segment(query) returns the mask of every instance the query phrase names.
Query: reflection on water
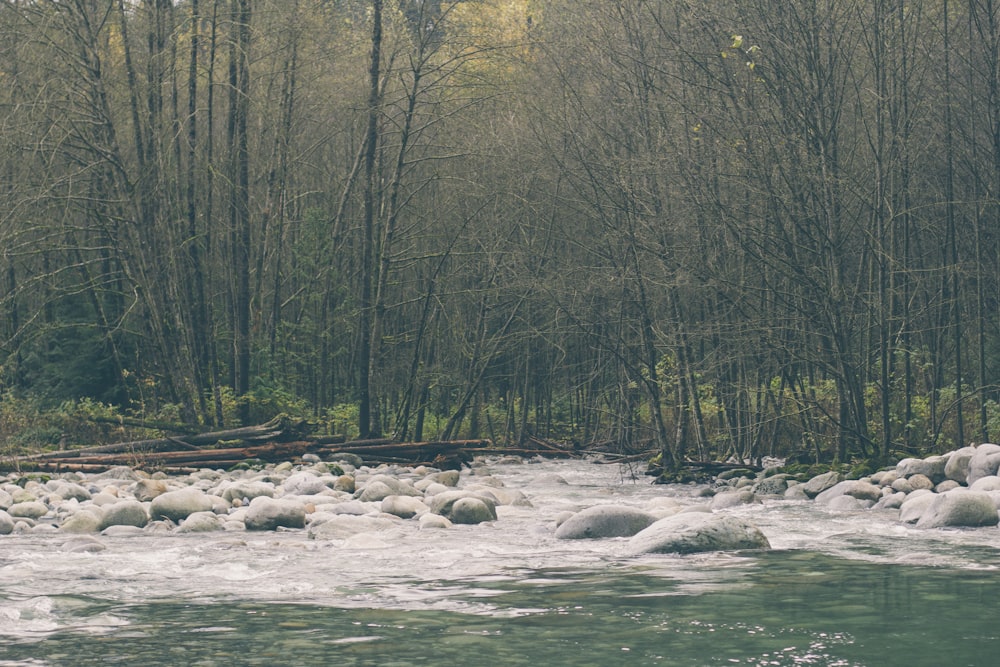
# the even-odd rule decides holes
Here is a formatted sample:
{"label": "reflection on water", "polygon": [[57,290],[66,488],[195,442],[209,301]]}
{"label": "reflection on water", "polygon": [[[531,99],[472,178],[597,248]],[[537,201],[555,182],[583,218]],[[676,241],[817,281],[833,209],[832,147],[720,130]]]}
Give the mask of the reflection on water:
{"label": "reflection on water", "polygon": [[[997,573],[1000,535],[996,528],[971,531],[917,531],[897,524],[889,514],[831,514],[809,503],[773,503],[734,509],[759,524],[777,549],[763,553],[622,557],[624,540],[562,541],[552,538],[551,518],[563,509],[610,501],[646,506],[668,492],[684,503],[699,503],[693,490],[621,482],[609,468],[563,463],[498,468],[497,476],[530,495],[534,508],[505,508],[496,524],[419,532],[411,521],[365,540],[310,541],[302,533],[152,537],[108,539],[105,552],[83,553],[60,549],[58,535],[0,537],[0,665],[415,665],[793,665],[882,666],[994,665],[1000,631],[992,610],[1000,591]],[[555,471],[571,483],[546,482]]]}

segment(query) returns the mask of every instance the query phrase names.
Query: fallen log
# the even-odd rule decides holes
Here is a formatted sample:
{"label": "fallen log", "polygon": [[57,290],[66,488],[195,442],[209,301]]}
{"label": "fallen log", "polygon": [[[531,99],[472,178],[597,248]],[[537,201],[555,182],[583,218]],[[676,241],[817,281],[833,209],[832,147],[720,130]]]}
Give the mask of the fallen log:
{"label": "fallen log", "polygon": [[179,436],[124,442],[75,449],[41,453],[21,458],[25,460],[33,460],[78,458],[96,454],[133,454],[138,455],[156,452],[168,452],[178,448],[194,449],[228,441],[261,442],[274,441],[285,442],[301,438],[309,428],[304,421],[293,421],[282,415],[264,424],[184,436]]}

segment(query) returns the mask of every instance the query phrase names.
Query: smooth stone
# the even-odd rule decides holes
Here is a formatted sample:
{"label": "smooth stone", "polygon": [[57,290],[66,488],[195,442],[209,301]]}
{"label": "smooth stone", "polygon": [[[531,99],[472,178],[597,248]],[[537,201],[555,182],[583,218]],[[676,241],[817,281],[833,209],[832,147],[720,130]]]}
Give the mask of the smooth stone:
{"label": "smooth stone", "polygon": [[932,490],[935,485],[934,481],[928,476],[921,473],[910,475],[907,480],[913,490],[922,490],[920,489]]}
{"label": "smooth stone", "polygon": [[529,507],[534,506],[523,492],[517,489],[513,489],[494,487],[486,487],[479,489],[476,485],[472,485],[466,488],[471,491],[481,491],[485,492],[496,501],[497,505]]}
{"label": "smooth stone", "polygon": [[788,488],[788,475],[780,474],[767,477],[755,483],[752,487],[752,492],[757,495],[774,495],[778,496],[784,494]]}
{"label": "smooth stone", "polygon": [[745,487],[744,489],[724,492],[716,494],[708,505],[713,509],[723,509],[745,504],[751,504],[759,502],[751,489]]}
{"label": "smooth stone", "polygon": [[20,518],[38,519],[48,514],[49,510],[48,506],[36,500],[26,502],[16,503],[10,506],[6,511],[11,517]]}
{"label": "smooth stone", "polygon": [[447,517],[453,524],[476,524],[497,520],[495,505],[477,497],[463,497],[453,503]]}
{"label": "smooth stone", "polygon": [[[283,486],[285,495],[315,495],[330,488],[327,482],[324,478],[310,472],[302,471],[293,474],[285,480]],[[334,480],[330,479],[331,484]]]}
{"label": "smooth stone", "polygon": [[953,451],[946,455],[948,458],[945,468],[945,475],[948,480],[951,480],[965,486],[968,482],[969,465],[977,447],[972,446],[966,446]]}
{"label": "smooth stone", "polygon": [[14,518],[4,510],[0,509],[0,535],[7,535],[13,532],[15,524]]}
{"label": "smooth stone", "polygon": [[784,499],[795,500],[809,500],[810,496],[804,491],[802,483],[794,486],[790,486],[783,495]]}
{"label": "smooth stone", "polygon": [[578,512],[559,525],[555,532],[555,537],[559,539],[574,539],[624,537],[630,537],[656,522],[656,517],[649,513],[632,507],[617,505],[597,505]]}
{"label": "smooth stone", "polygon": [[913,486],[907,478],[903,477],[897,477],[891,484],[890,488],[897,492],[901,492],[905,494],[908,494],[914,490]]}
{"label": "smooth stone", "polygon": [[52,490],[62,498],[66,500],[74,499],[80,502],[92,499],[92,494],[85,488],[79,484],[63,482],[55,485]]}
{"label": "smooth stone", "polygon": [[397,518],[393,521],[383,516],[361,516],[346,514],[332,515],[322,522],[315,525],[309,524],[308,536],[313,539],[347,539],[357,534],[368,532],[381,532],[397,527],[397,522],[402,520]]}
{"label": "smooth stone", "polygon": [[808,498],[814,498],[824,491],[832,487],[842,480],[842,476],[837,471],[828,471],[812,478],[800,486]]}
{"label": "smooth stone", "polygon": [[553,521],[556,528],[560,527],[564,523],[569,519],[574,516],[577,512],[566,510],[560,512],[555,516]]}
{"label": "smooth stone", "polygon": [[6,490],[0,489],[0,510],[5,510],[13,504],[14,504],[13,496],[8,492]]}
{"label": "smooth stone", "polygon": [[165,482],[161,480],[147,479],[140,479],[131,487],[131,492],[135,499],[141,502],[148,502],[161,495],[168,492],[169,488]]}
{"label": "smooth stone", "polygon": [[[944,480],[946,481],[941,482],[934,487],[934,492],[941,494],[956,488],[960,488],[962,486],[957,481],[949,479]],[[989,477],[984,479],[990,479]]]}
{"label": "smooth stone", "polygon": [[395,495],[388,496],[381,501],[381,511],[405,519],[413,518],[415,516],[429,511],[429,507],[420,499],[412,496],[406,496]]}
{"label": "smooth stone", "polygon": [[217,514],[213,512],[197,512],[190,515],[182,521],[178,527],[176,532],[181,533],[193,533],[212,532],[222,530],[223,519]]}
{"label": "smooth stone", "polygon": [[916,524],[917,528],[996,526],[1000,521],[996,506],[992,498],[986,493],[961,489],[936,496]]}
{"label": "smooth stone", "polygon": [[289,528],[305,528],[306,512],[303,504],[291,500],[277,499],[260,496],[252,500],[247,508],[245,522],[247,530],[274,530],[280,527]]}
{"label": "smooth stone", "polygon": [[989,443],[985,443],[976,447],[974,453],[969,462],[969,468],[966,480],[966,483],[969,487],[982,477],[996,476],[1000,465],[1000,445]]}
{"label": "smooth stone", "polygon": [[61,532],[72,533],[97,533],[101,531],[102,515],[99,509],[95,507],[95,511],[82,510],[75,513],[62,522],[59,528]]}
{"label": "smooth stone", "polygon": [[387,497],[394,495],[399,495],[394,487],[383,481],[379,480],[366,483],[358,496],[359,500],[363,502],[377,502],[382,500]]}
{"label": "smooth stone", "polygon": [[436,482],[448,487],[457,487],[460,479],[460,472],[453,470],[445,470],[430,475],[429,478]]}
{"label": "smooth stone", "polygon": [[909,478],[915,475],[922,475],[932,480],[935,484],[946,479],[945,470],[948,460],[948,456],[931,456],[923,459],[911,458],[905,458],[898,462],[896,466],[896,470],[900,476]]}
{"label": "smooth stone", "polygon": [[928,491],[919,491],[908,494],[907,499],[900,505],[900,521],[904,523],[917,523],[925,512],[938,496]]}
{"label": "smooth stone", "polygon": [[1000,490],[1000,477],[991,476],[989,477],[983,477],[977,480],[967,488],[972,491],[980,491],[984,492]]}
{"label": "smooth stone", "polygon": [[144,504],[136,500],[123,500],[105,507],[102,520],[102,530],[113,526],[122,525],[142,528],[149,522],[149,515]]}
{"label": "smooth stone", "polygon": [[871,509],[900,509],[908,494],[901,492],[895,492],[883,496]]}
{"label": "smooth stone", "polygon": [[496,520],[495,503],[493,499],[486,496],[465,490],[453,490],[438,494],[429,498],[429,503],[430,511],[448,517],[453,523],[457,523],[451,514],[453,506],[457,501],[466,498],[475,498],[488,505],[493,518],[491,520]]}
{"label": "smooth stone", "polygon": [[324,511],[336,514],[361,515],[371,514],[376,511],[379,506],[375,503],[368,503],[357,500],[348,501],[324,507]]}
{"label": "smooth stone", "polygon": [[872,484],[873,483],[880,486],[886,487],[890,486],[900,477],[894,468],[893,470],[884,470],[874,473],[871,477]]}
{"label": "smooth stone", "polygon": [[166,519],[177,522],[196,512],[213,510],[214,504],[212,497],[200,490],[190,487],[173,491],[169,491],[158,495],[152,499],[149,514],[152,519]]}
{"label": "smooth stone", "polygon": [[246,500],[249,501],[257,497],[273,497],[275,493],[275,488],[273,484],[261,481],[240,481],[225,487],[221,494],[222,499],[230,502]]}
{"label": "smooth stone", "polygon": [[770,545],[763,533],[753,524],[745,519],[728,514],[681,513],[659,520],[629,539],[627,550],[631,555],[654,553],[677,553],[681,554],[748,549],[769,549]]}
{"label": "smooth stone", "polygon": [[355,478],[352,476],[347,474],[343,474],[338,476],[333,485],[334,490],[353,494],[356,490],[356,485]]}
{"label": "smooth stone", "polygon": [[877,502],[882,496],[882,492],[881,488],[869,483],[858,480],[845,480],[836,484],[828,489],[822,492],[815,497],[815,502],[822,504],[828,504],[836,498],[843,496],[849,496],[861,501]]}
{"label": "smooth stone", "polygon": [[100,540],[95,537],[87,536],[80,536],[66,541],[60,547],[62,551],[73,553],[97,553],[106,550],[106,545]]}
{"label": "smooth stone", "polygon": [[104,507],[112,505],[120,501],[120,498],[116,495],[102,491],[92,495],[91,501],[94,505]]}
{"label": "smooth stone", "polygon": [[452,527],[452,522],[444,516],[428,512],[419,517],[419,527],[421,530],[430,529],[446,529]]}
{"label": "smooth stone", "polygon": [[832,511],[857,511],[865,509],[873,505],[873,501],[863,501],[849,495],[840,495],[830,499],[826,502],[826,506]]}

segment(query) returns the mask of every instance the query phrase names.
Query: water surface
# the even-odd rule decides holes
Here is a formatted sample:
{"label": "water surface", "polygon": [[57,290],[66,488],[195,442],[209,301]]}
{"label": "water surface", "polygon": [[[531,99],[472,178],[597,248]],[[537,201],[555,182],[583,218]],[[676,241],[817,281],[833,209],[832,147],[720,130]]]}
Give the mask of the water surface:
{"label": "water surface", "polygon": [[757,522],[773,544],[773,552],[625,558],[623,540],[554,540],[552,519],[561,511],[611,501],[649,509],[666,502],[697,504],[696,488],[652,486],[626,469],[575,462],[493,466],[496,477],[528,494],[534,507],[503,507],[495,524],[420,531],[412,520],[385,531],[342,540],[309,540],[304,532],[257,533],[100,538],[106,549],[90,553],[82,540],[54,534],[0,537],[0,665],[182,664],[187,665],[439,665],[994,665],[1000,645],[994,607],[1000,596],[999,529],[918,531],[898,524],[891,513],[831,513],[811,503],[776,501],[733,509]]}

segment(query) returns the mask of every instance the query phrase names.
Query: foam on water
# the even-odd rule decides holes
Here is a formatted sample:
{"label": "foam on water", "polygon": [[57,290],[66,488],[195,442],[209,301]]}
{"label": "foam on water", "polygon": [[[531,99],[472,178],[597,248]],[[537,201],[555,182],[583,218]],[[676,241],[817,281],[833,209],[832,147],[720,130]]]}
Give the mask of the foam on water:
{"label": "foam on water", "polygon": [[[692,505],[706,503],[692,486],[654,486],[630,469],[579,462],[548,462],[533,464],[491,466],[495,477],[526,494],[533,507],[501,506],[497,523],[421,531],[417,521],[397,521],[389,529],[364,532],[345,539],[311,540],[305,531],[100,537],[104,550],[86,551],[58,548],[71,538],[57,534],[0,537],[0,634],[27,640],[61,630],[96,634],[127,622],[114,614],[90,608],[78,615],[67,601],[82,598],[126,606],[157,600],[302,602],[319,606],[447,610],[475,614],[532,613],[492,604],[498,593],[493,584],[511,579],[528,580],[540,571],[582,572],[594,586],[607,568],[632,570],[670,580],[672,586],[660,592],[636,591],[636,595],[690,595],[739,587],[753,555],[653,556],[625,558],[626,539],[555,540],[554,519],[561,511],[610,502],[654,510],[671,504]],[[757,523],[776,550],[815,552],[853,560],[975,569],[995,569],[1000,553],[1000,532],[995,528],[972,530],[920,530],[897,523],[893,512],[832,512],[812,502],[771,500],[728,509]],[[463,485],[477,482],[465,472]]]}

